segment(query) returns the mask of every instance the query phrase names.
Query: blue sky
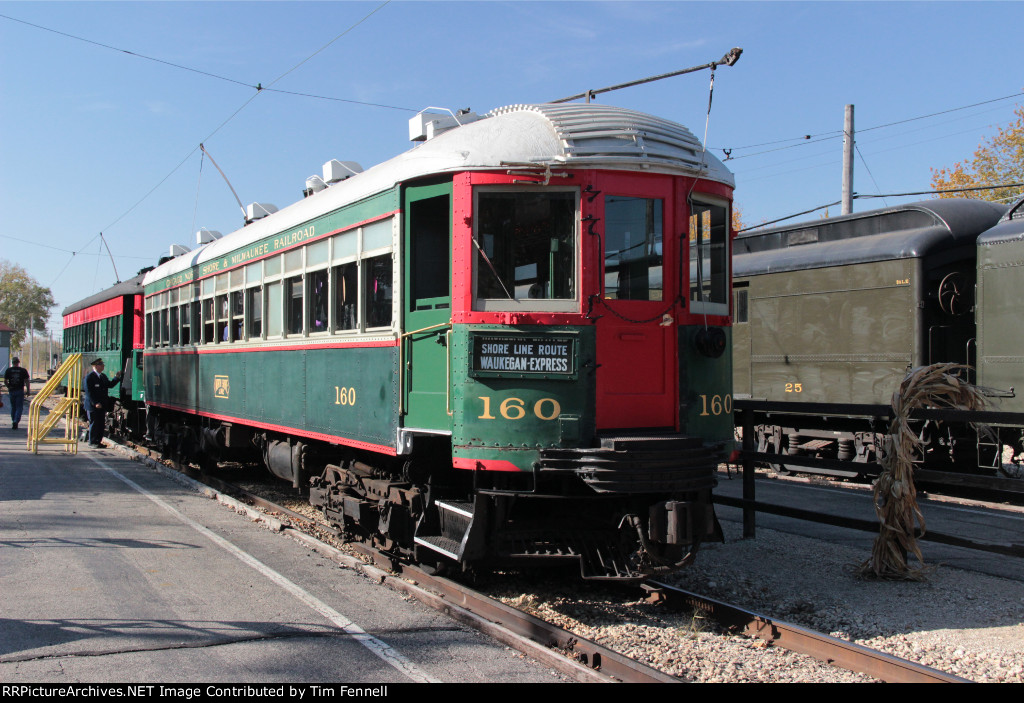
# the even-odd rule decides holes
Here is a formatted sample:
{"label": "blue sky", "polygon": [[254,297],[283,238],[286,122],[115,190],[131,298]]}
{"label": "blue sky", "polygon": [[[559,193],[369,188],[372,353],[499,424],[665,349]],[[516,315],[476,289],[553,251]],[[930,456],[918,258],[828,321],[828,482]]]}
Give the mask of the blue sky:
{"label": "blue sky", "polygon": [[[393,2],[0,2],[0,133],[0,257],[23,266],[58,299],[49,328],[59,331],[62,308],[115,282],[114,270],[96,235],[103,231],[122,280],[164,255],[172,242],[193,246],[196,228],[234,231],[243,221],[233,196],[207,160],[200,171],[200,141],[226,173],[243,202],[270,202],[282,208],[300,198],[305,179],[332,158],[372,165],[408,149],[407,119],[427,105],[484,112],[503,105],[542,101],[716,60],[736,45],[745,51],[737,66],[718,69],[707,141],[719,158],[731,147],[737,202],[748,226],[840,200],[843,106],[855,104],[858,149],[854,190],[863,194],[928,190],[933,169],[965,159],[1024,103],[1024,46],[1019,37],[1024,5],[1017,2]],[[641,110],[684,123],[701,139],[705,129],[709,73],[703,72],[600,96],[599,101]],[[855,201],[856,212],[918,198]],[[886,125],[1008,96],[1016,97],[891,126]],[[335,98],[331,100],[266,91],[253,98],[257,83],[280,90]]]}

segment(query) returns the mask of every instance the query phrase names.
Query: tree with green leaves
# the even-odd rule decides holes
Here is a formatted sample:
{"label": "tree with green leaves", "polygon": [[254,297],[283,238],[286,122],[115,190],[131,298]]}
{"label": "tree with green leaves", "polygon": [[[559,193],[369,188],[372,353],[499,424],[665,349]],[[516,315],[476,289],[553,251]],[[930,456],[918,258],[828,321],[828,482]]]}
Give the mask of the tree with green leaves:
{"label": "tree with green leaves", "polygon": [[55,303],[52,293],[49,288],[42,287],[21,267],[2,259],[0,263],[0,321],[14,330],[11,336],[12,349],[19,349],[26,336],[26,331],[30,326],[37,331],[45,332],[49,316],[49,312]]}
{"label": "tree with green leaves", "polygon": [[[1014,111],[1016,119],[1004,127],[997,128],[997,133],[979,146],[972,159],[956,163],[952,168],[932,169],[932,188],[937,191],[953,189],[1000,185],[1007,183],[1024,183],[1024,106],[1018,105]],[[1019,186],[965,193],[961,192],[940,193],[939,197],[946,198],[970,196],[998,202],[1009,203],[1024,194],[1024,187]]]}

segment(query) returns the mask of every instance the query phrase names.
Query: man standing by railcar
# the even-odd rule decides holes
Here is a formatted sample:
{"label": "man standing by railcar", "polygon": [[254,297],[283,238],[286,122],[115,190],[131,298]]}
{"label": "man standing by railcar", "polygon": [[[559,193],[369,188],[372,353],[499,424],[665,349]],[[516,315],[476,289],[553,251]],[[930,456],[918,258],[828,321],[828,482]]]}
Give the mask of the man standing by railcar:
{"label": "man standing by railcar", "polygon": [[17,430],[22,413],[24,397],[30,390],[30,382],[29,375],[26,369],[20,367],[20,361],[19,357],[13,357],[9,366],[4,375],[4,383],[7,387],[11,409],[12,430]]}
{"label": "man standing by railcar", "polygon": [[108,389],[120,383],[123,374],[119,371],[112,380],[107,378],[103,371],[105,366],[102,359],[98,358],[91,363],[93,371],[87,375],[85,383],[85,405],[89,422],[89,443],[92,448],[101,448],[105,425],[105,417],[107,412],[112,409],[113,400],[108,396]]}

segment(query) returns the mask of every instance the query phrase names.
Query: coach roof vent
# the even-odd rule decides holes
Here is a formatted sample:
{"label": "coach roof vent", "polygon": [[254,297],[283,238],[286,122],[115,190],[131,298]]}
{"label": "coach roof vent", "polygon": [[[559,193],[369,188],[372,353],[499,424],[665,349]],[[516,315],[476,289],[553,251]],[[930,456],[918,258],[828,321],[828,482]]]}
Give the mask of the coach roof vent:
{"label": "coach roof vent", "polygon": [[361,165],[353,161],[341,161],[334,159],[323,164],[323,179],[328,185],[336,183],[363,172]]}
{"label": "coach roof vent", "polygon": [[205,228],[202,228],[196,232],[196,245],[202,245],[207,244],[221,238],[222,237],[222,233],[218,231],[212,231]]}
{"label": "coach roof vent", "polygon": [[306,179],[305,188],[303,191],[303,196],[308,197],[327,188],[327,184],[319,175],[312,175]]}
{"label": "coach roof vent", "polygon": [[247,223],[264,218],[269,215],[276,213],[278,209],[275,205],[267,203],[251,203],[246,208],[246,217]]}
{"label": "coach roof vent", "polygon": [[[427,107],[409,121],[409,141],[427,141],[444,132],[452,129],[482,119],[475,113],[471,112],[468,108],[454,113],[445,108]],[[433,113],[427,113],[426,110],[441,110],[450,114],[440,115]]]}
{"label": "coach roof vent", "polygon": [[189,247],[183,245],[177,244],[171,244],[169,253],[171,257],[176,257],[191,251]]}

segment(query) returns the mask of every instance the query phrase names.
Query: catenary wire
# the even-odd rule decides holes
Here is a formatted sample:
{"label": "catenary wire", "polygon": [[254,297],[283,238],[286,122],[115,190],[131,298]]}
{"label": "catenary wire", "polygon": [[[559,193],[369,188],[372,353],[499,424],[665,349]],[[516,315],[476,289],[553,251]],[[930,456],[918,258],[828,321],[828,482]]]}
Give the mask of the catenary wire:
{"label": "catenary wire", "polygon": [[[385,6],[390,4],[391,0],[386,1],[318,49],[308,57],[280,75],[271,82],[268,87],[273,85],[304,64],[342,37],[363,23]],[[198,144],[161,180],[126,211],[102,230],[108,230],[133,211],[175,173],[199,148]],[[199,143],[207,141],[216,134],[266,89],[260,84],[256,84],[256,92]]]}

